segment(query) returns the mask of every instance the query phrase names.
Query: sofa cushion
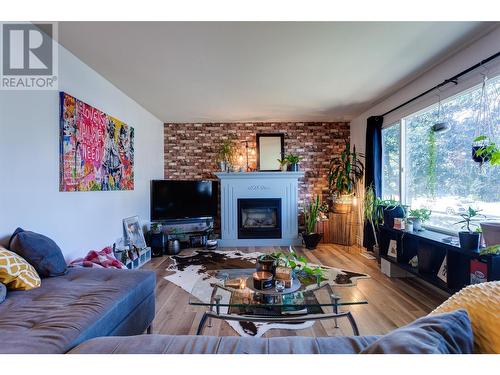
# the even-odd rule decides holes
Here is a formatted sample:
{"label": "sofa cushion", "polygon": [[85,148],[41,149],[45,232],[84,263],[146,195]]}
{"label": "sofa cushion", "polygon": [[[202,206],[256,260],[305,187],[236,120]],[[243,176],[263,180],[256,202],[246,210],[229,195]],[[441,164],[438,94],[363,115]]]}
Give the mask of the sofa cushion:
{"label": "sofa cushion", "polygon": [[2,283],[0,283],[0,303],[1,303],[5,300],[6,296],[7,290],[6,286]]}
{"label": "sofa cushion", "polygon": [[17,228],[11,237],[9,243],[9,249],[20,255],[30,263],[36,270],[41,277],[51,277],[63,275],[67,272],[67,268],[65,260],[61,250],[53,240],[43,235]]}
{"label": "sofa cushion", "polygon": [[222,337],[206,336],[141,335],[126,337],[105,337],[97,338],[84,342],[69,352],[72,354],[291,354],[354,354],[378,339],[378,336],[352,337],[286,337],[264,338],[229,336]]}
{"label": "sofa cushion", "polygon": [[40,286],[41,282],[40,278],[35,269],[25,260],[20,256],[0,246],[0,282],[6,285],[9,289],[20,290],[27,290],[37,288]]}
{"label": "sofa cushion", "polygon": [[383,336],[364,349],[361,353],[368,354],[440,354],[468,354],[472,353],[473,347],[473,336],[470,321],[466,311],[462,309],[448,313],[426,316],[417,320],[406,326],[397,329]]}
{"label": "sofa cushion", "polygon": [[[154,312],[155,273],[150,271],[139,271],[104,269],[70,268],[67,275],[44,279],[41,288],[23,292],[17,291],[10,292],[6,301],[0,305],[0,353],[64,353],[85,340],[95,337],[113,334],[136,334],[136,332],[124,332],[121,328],[129,316],[142,316],[135,313],[144,301],[152,301]],[[149,325],[150,321],[136,321],[137,327],[142,327],[140,333]]]}

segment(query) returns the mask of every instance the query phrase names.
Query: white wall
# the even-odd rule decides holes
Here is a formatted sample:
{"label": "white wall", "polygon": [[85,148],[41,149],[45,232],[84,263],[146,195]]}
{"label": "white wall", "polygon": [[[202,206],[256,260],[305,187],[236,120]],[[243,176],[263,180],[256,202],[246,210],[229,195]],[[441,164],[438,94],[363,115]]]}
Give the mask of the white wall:
{"label": "white wall", "polygon": [[365,149],[366,121],[369,116],[380,115],[438,84],[484,59],[500,51],[500,27],[495,29],[480,39],[461,50],[440,64],[434,67],[403,88],[392,95],[377,105],[366,111],[351,121],[351,142],[363,153]]}
{"label": "white wall", "polygon": [[59,99],[57,91],[0,91],[0,242],[4,245],[9,236],[18,226],[47,235],[57,242],[68,260],[85,255],[89,249],[99,249],[111,244],[122,235],[122,218],[139,215],[143,222],[149,220],[149,180],[163,177],[163,123],[65,49],[59,46],[59,90],[64,91],[121,120],[135,128],[135,191],[97,192],[59,192]]}

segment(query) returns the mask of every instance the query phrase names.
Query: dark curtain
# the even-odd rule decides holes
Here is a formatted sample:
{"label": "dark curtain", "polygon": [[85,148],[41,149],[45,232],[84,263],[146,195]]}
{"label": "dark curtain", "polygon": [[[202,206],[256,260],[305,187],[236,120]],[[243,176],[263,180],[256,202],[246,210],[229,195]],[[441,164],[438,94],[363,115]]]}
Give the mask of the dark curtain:
{"label": "dark curtain", "polygon": [[[374,186],[375,193],[377,197],[381,197],[382,189],[382,132],[383,116],[372,116],[367,119],[366,139],[365,148],[365,187]],[[373,231],[369,222],[365,220],[364,227],[364,231],[363,246],[372,251],[375,243]]]}

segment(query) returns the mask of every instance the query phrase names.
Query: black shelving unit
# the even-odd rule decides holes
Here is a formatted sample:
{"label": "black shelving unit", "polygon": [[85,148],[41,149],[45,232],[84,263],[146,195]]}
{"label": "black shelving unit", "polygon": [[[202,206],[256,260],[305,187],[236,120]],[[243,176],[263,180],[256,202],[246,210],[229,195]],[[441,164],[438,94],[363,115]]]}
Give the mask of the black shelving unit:
{"label": "black shelving unit", "polygon": [[[380,226],[380,257],[396,265],[400,268],[449,293],[453,293],[470,284],[470,266],[471,260],[475,259],[487,265],[487,281],[500,280],[500,255],[489,255],[481,256],[477,253],[466,251],[457,246],[451,244],[444,241],[449,235],[427,230],[416,232],[409,232]],[[445,257],[447,258],[447,283],[436,276]],[[387,256],[390,240],[395,240],[397,245],[397,258]],[[413,267],[408,263],[416,254],[419,261],[417,267]]]}

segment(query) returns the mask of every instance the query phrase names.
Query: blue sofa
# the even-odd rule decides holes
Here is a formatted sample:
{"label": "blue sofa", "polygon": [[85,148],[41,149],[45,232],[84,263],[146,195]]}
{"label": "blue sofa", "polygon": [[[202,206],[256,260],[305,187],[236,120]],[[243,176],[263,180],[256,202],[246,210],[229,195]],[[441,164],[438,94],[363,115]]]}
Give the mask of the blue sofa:
{"label": "blue sofa", "polygon": [[27,291],[12,291],[7,294],[7,298],[0,306],[0,353],[65,353],[86,340],[102,336],[126,336],[142,334],[152,323],[155,313],[155,297],[156,275],[150,271],[136,271],[109,269],[69,268],[67,275],[42,279],[42,287]]}

